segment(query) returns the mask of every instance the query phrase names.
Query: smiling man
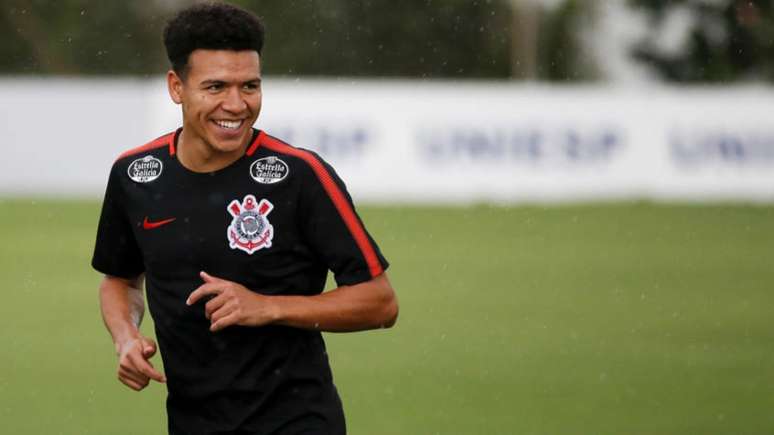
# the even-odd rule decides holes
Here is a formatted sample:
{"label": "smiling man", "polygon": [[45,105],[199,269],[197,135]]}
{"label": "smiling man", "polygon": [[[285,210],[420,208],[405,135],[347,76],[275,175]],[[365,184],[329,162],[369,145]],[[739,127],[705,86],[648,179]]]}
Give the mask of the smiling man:
{"label": "smiling man", "polygon": [[[132,390],[143,390],[151,380],[166,383],[169,434],[345,434],[344,414],[332,377],[321,331],[356,331],[393,326],[398,312],[397,300],[385,272],[388,264],[364,227],[343,184],[331,167],[313,152],[291,146],[253,127],[261,109],[261,53],[264,35],[260,21],[247,11],[225,4],[205,4],[183,10],[168,23],[163,37],[172,68],[166,75],[170,98],[182,107],[183,127],[120,155],[111,169],[100,219],[92,266],[104,274],[100,289],[101,311],[118,353],[118,379]],[[138,331],[144,310],[143,282],[161,351],[165,375],[151,364],[157,345]],[[333,273],[339,287],[323,293],[327,271]]]}

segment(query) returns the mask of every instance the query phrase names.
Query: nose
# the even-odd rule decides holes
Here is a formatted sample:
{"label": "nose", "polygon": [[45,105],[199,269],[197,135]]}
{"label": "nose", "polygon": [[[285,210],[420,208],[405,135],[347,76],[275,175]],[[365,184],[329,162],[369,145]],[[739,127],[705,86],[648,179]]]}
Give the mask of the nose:
{"label": "nose", "polygon": [[239,113],[243,111],[247,108],[247,104],[242,95],[240,91],[237,87],[233,87],[228,89],[223,100],[222,105],[223,110],[234,113]]}

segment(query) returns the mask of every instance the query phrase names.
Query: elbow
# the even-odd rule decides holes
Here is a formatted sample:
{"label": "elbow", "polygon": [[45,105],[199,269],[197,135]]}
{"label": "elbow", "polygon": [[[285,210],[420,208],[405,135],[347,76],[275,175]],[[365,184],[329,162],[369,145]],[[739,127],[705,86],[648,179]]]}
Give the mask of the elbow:
{"label": "elbow", "polygon": [[368,285],[372,289],[371,298],[369,318],[363,326],[367,329],[384,329],[393,327],[397,321],[399,310],[398,300],[394,290],[391,285],[387,276],[384,274],[373,279]]}
{"label": "elbow", "polygon": [[389,299],[383,306],[382,318],[382,322],[379,326],[382,328],[389,328],[393,327],[396,323],[398,318],[399,311],[399,307],[398,302],[396,297],[393,293]]}

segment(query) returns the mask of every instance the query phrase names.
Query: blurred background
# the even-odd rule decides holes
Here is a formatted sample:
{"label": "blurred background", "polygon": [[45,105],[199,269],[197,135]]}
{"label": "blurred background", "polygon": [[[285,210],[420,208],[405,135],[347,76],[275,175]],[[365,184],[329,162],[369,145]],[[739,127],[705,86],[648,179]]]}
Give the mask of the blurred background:
{"label": "blurred background", "polygon": [[[769,434],[774,432],[774,268],[771,259],[774,237],[774,4],[767,0],[496,0],[346,1],[233,1],[262,17],[268,32],[263,57],[265,102],[256,126],[297,146],[316,150],[338,170],[353,195],[365,224],[391,263],[390,275],[401,302],[401,317],[395,330],[325,335],[352,434]],[[154,384],[138,395],[116,382],[114,349],[100,319],[96,290],[101,277],[89,267],[101,199],[109,169],[116,156],[180,126],[180,112],[167,96],[164,75],[168,67],[160,35],[168,17],[194,1],[0,0],[0,287],[9,295],[0,307],[0,418],[7,433],[116,434],[165,433],[164,387]],[[142,328],[153,336],[152,318]]]}

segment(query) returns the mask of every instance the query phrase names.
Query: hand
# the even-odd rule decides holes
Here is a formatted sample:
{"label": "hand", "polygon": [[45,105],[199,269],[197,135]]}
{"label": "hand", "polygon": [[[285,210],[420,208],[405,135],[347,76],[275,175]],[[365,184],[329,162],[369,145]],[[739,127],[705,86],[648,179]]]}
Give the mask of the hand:
{"label": "hand", "polygon": [[157,371],[148,360],[156,353],[156,343],[152,340],[145,337],[139,336],[128,341],[118,346],[117,349],[119,358],[118,379],[130,388],[136,391],[144,389],[149,383],[150,379],[156,380],[161,383],[165,383],[166,379],[164,375]]}
{"label": "hand", "polygon": [[271,304],[271,297],[259,294],[251,291],[240,284],[230,281],[211,276],[205,272],[199,272],[205,283],[192,292],[185,303],[191,306],[208,294],[213,296],[205,305],[205,315],[211,322],[210,330],[214,332],[231,325],[260,326],[274,322],[278,318],[275,304]]}

